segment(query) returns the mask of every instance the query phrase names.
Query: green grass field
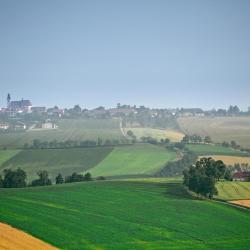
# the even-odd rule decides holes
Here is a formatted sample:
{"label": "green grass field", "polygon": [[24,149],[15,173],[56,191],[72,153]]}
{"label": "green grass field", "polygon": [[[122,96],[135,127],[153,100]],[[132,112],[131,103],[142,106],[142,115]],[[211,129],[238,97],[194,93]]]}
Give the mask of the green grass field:
{"label": "green grass field", "polygon": [[166,162],[171,161],[176,159],[177,155],[174,151],[169,151],[162,147],[152,145],[148,144],[141,144],[137,145],[122,147],[117,147],[104,159],[96,166],[89,171],[94,176],[101,176],[99,175],[108,176],[134,175],[149,175],[160,169]]}
{"label": "green grass field", "polygon": [[238,181],[236,182],[220,182],[217,184],[218,194],[217,198],[225,200],[235,200],[246,199],[250,199],[250,182],[242,182]]}
{"label": "green grass field", "polygon": [[62,249],[79,249],[90,250],[99,249],[108,250],[127,249],[131,250],[144,249],[166,250],[171,249],[193,250],[207,249],[248,250],[250,243],[249,235],[250,227],[250,213],[245,211],[214,202],[191,199],[184,192],[180,184],[170,183],[154,183],[106,181],[102,182],[71,184],[58,186],[11,190],[0,190],[0,221],[7,223],[47,242]]}
{"label": "green grass field", "polygon": [[5,162],[0,166],[0,170],[6,168],[15,168],[19,167],[26,171],[28,176],[28,180],[32,180],[36,177],[36,173],[40,170],[47,170],[52,178],[53,180],[57,174],[60,173],[64,175],[69,175],[75,172],[83,172],[95,166],[107,156],[113,149],[112,147],[97,147],[93,148],[83,148],[61,149],[48,149],[28,150],[24,150],[17,154],[12,158]]}
{"label": "green grass field", "polygon": [[104,119],[100,120],[94,119],[67,119],[59,121],[58,125],[58,129],[50,130],[32,130],[23,132],[19,132],[6,134],[0,134],[0,146],[6,146],[9,148],[22,147],[26,143],[31,143],[35,139],[39,139],[43,141],[53,141],[51,140],[65,141],[70,139],[75,140],[97,140],[98,136],[104,140],[109,139],[120,139],[124,138],[120,130],[120,121],[117,119]]}
{"label": "green grass field", "polygon": [[0,166],[5,162],[12,158],[13,157],[21,151],[18,150],[0,150]]}
{"label": "green grass field", "polygon": [[203,156],[210,155],[222,155],[239,156],[250,156],[244,153],[233,149],[215,145],[203,144],[187,144],[186,146],[189,150],[194,152],[195,153],[200,156],[205,155]]}
{"label": "green grass field", "polygon": [[190,135],[197,134],[203,136],[210,135],[214,142],[221,142],[225,141],[229,142],[232,140],[236,141],[239,144],[244,147],[250,148],[250,116],[246,117],[210,117],[212,118],[206,117],[192,117],[178,118],[178,123],[180,128],[184,134]]}

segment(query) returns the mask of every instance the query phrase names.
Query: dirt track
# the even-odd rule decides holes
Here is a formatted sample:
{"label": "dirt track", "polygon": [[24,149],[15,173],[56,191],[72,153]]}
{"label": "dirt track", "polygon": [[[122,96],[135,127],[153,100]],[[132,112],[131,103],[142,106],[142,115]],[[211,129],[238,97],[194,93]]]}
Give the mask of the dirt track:
{"label": "dirt track", "polygon": [[26,233],[12,227],[8,225],[1,223],[0,224],[0,250],[54,250],[58,249],[38,239],[31,236]]}
{"label": "dirt track", "polygon": [[233,200],[235,201],[231,201],[229,202],[237,205],[240,205],[245,207],[249,207],[250,209],[250,200]]}

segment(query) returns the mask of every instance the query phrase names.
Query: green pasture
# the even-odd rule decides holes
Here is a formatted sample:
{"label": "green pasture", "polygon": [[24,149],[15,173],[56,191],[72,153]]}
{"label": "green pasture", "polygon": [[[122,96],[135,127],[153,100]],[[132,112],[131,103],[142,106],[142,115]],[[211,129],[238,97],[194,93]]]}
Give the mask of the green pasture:
{"label": "green pasture", "polygon": [[117,147],[105,158],[96,166],[89,171],[94,176],[101,176],[99,175],[108,176],[135,175],[150,175],[160,169],[163,165],[169,161],[175,160],[177,156],[176,152],[168,150],[162,147],[157,146],[148,144],[138,144],[130,146]]}
{"label": "green pasture", "polygon": [[24,231],[61,249],[72,249],[85,250],[92,249],[113,250],[124,249],[133,250],[150,249],[165,250],[169,249],[194,250],[208,249],[233,250],[237,249],[248,250],[250,243],[249,235],[250,229],[250,212],[211,201],[193,199],[187,195],[180,184],[176,183],[133,182],[101,181],[99,182],[83,183],[13,190],[0,190],[0,221],[11,225]]}

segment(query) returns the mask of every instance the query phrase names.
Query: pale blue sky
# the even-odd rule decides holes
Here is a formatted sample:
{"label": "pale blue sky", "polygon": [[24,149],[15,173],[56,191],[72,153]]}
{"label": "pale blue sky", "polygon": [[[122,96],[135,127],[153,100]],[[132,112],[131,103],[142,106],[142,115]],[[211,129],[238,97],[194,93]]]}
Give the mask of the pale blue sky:
{"label": "pale blue sky", "polygon": [[250,105],[250,1],[236,0],[182,0],[150,0],[109,0],[90,1],[78,0],[29,0],[0,0],[0,105],[3,106],[8,92],[12,94],[13,99],[30,98],[34,105],[51,105],[70,106],[77,104],[89,108],[101,105],[112,106],[119,102],[129,104],[163,107],[200,107],[205,108],[226,107],[230,104],[237,104],[244,109]]}

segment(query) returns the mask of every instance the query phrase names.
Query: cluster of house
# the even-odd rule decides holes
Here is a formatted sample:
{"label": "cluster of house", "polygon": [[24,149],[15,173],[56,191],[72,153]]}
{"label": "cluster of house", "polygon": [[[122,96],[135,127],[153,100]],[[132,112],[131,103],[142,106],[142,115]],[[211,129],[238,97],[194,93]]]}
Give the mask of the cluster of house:
{"label": "cluster of house", "polygon": [[236,181],[250,181],[250,171],[238,171],[234,173],[233,176],[233,180]]}

